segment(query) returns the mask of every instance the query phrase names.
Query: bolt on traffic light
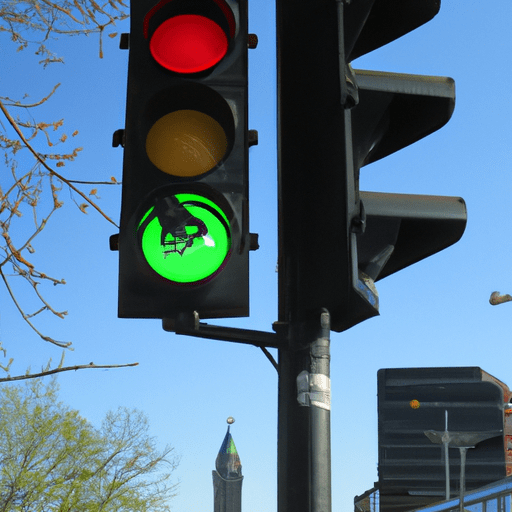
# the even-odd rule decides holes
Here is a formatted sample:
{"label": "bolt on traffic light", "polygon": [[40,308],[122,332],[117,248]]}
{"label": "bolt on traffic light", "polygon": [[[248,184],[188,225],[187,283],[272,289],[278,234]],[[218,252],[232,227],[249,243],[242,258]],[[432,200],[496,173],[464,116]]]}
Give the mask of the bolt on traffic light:
{"label": "bolt on traffic light", "polygon": [[120,258],[118,315],[125,318],[173,318],[196,311],[202,318],[248,316],[248,252],[254,239],[249,233],[248,204],[247,53],[248,44],[246,0],[132,0],[131,15],[126,119],[124,133],[115,139],[124,146],[123,184],[119,248]]}

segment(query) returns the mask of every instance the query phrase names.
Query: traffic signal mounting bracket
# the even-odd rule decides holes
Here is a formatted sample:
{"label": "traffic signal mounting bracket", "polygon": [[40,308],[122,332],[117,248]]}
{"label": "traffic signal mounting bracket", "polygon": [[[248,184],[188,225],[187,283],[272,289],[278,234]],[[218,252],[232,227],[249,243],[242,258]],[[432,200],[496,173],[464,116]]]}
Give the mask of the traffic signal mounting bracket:
{"label": "traffic signal mounting bracket", "polygon": [[162,325],[163,329],[168,332],[174,332],[177,334],[210,339],[248,344],[259,347],[278,348],[284,348],[285,343],[282,337],[277,333],[220,326],[208,324],[200,321],[198,313],[194,311],[192,314],[182,314],[176,318],[172,319],[162,319]]}
{"label": "traffic signal mounting bracket", "polygon": [[274,332],[272,332],[213,325],[201,322],[197,311],[191,314],[182,314],[176,318],[162,320],[162,326],[165,331],[200,338],[211,339],[253,345],[262,348],[275,348],[281,350],[300,350],[308,348],[314,335],[307,327],[306,323],[302,323],[294,329],[292,323],[275,321],[272,326]]}

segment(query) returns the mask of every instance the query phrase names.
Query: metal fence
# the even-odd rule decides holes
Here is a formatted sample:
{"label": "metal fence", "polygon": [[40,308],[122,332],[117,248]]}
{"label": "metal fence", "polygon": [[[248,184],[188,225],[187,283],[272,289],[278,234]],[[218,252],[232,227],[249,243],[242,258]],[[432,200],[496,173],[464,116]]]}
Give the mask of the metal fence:
{"label": "metal fence", "polygon": [[[481,488],[466,493],[464,499],[464,511],[473,512],[511,512],[512,494],[512,477],[507,478]],[[432,505],[417,509],[412,512],[459,512],[460,508],[459,499],[455,498]]]}
{"label": "metal fence", "polygon": [[[464,499],[464,512],[512,512],[512,476],[476,490],[466,492]],[[410,512],[460,512],[460,505],[458,497],[448,500],[439,502],[431,505],[416,509]],[[363,497],[355,503],[355,508],[356,512],[379,512],[379,504],[378,489],[373,492]]]}
{"label": "metal fence", "polygon": [[374,488],[365,493],[364,495],[354,498],[355,512],[379,512],[379,491]]}

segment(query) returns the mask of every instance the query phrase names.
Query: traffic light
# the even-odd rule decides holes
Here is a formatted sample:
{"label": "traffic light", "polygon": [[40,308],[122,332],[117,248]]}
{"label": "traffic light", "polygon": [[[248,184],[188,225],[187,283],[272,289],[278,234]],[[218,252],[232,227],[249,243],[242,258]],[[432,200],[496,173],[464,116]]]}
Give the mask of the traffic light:
{"label": "traffic light", "polygon": [[465,488],[470,491],[506,477],[512,473],[512,461],[509,443],[512,432],[510,423],[507,419],[511,392],[505,384],[478,367],[455,367],[451,368],[414,368],[382,369],[377,373],[378,389],[378,445],[379,499],[381,512],[405,512],[445,499],[446,481],[444,446],[432,441],[431,431],[437,432],[439,439],[447,429],[454,443],[449,447],[448,461],[450,485],[449,492],[451,497],[458,496],[460,488],[460,471],[461,459],[457,444],[457,438],[472,439],[469,444],[475,446],[467,450],[465,465]]}
{"label": "traffic light", "polygon": [[247,54],[248,46],[247,0],[132,0],[130,14],[128,85],[125,130],[117,133],[114,141],[124,146],[121,222],[118,247],[120,255],[118,316],[126,318],[173,318],[196,311],[202,318],[248,316],[248,252],[254,244],[254,237],[249,234],[248,203],[248,159],[249,133],[247,127]]}
{"label": "traffic light", "polygon": [[[364,192],[358,188],[361,168],[412,144],[442,127],[451,117],[455,102],[455,85],[451,78],[402,74],[352,69],[351,61],[396,39],[427,22],[438,13],[440,0],[360,0],[356,2],[332,2],[321,0],[313,14],[306,0],[296,0],[291,7],[282,1],[279,6],[278,43],[279,110],[280,292],[287,302],[288,314],[299,320],[316,314],[323,307],[331,313],[332,330],[342,331],[379,313],[379,302],[376,281],[447,247],[459,240],[464,231],[467,217],[465,203],[461,198]],[[322,49],[316,53],[311,47]]]}

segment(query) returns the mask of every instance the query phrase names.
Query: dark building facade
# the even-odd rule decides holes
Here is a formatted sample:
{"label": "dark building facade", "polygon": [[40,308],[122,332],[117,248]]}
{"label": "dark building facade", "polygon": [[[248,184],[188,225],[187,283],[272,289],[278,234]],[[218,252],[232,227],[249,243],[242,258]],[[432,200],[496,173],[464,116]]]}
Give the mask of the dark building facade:
{"label": "dark building facade", "polygon": [[[507,477],[511,472],[511,458],[512,452],[509,403],[511,392],[507,386],[494,377],[478,367],[451,367],[447,368],[417,368],[383,369],[378,372],[379,496],[380,512],[403,512],[444,499],[446,483],[445,462],[443,446],[432,442],[427,433],[434,430],[440,437],[446,429],[453,435],[476,437],[480,434],[481,442],[474,442],[474,448],[468,449],[465,464],[465,489],[469,491]],[[449,458],[450,496],[457,496],[460,489],[460,467],[461,461],[459,450],[454,446],[449,448]]]}

